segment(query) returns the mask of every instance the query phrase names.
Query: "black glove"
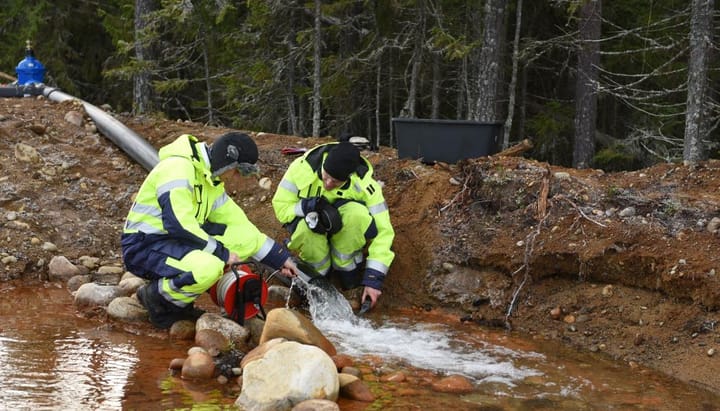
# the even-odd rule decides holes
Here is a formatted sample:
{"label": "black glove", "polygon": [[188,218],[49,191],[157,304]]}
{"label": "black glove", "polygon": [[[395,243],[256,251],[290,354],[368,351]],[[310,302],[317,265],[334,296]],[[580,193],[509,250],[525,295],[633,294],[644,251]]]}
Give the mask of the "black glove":
{"label": "black glove", "polygon": [[311,212],[315,211],[316,205],[317,207],[318,202],[324,200],[324,197],[312,197],[308,198],[304,198],[300,200],[300,205],[304,216]]}
{"label": "black glove", "polygon": [[315,209],[306,214],[305,219],[308,226],[312,231],[320,234],[333,235],[342,229],[342,220],[338,211],[334,206],[330,204],[321,196],[320,200],[316,202]]}

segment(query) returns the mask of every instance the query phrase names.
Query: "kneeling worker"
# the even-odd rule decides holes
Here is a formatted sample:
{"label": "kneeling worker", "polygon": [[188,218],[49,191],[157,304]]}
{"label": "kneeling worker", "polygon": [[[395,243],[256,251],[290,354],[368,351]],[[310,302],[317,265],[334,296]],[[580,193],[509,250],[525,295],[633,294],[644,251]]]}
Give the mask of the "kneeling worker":
{"label": "kneeling worker", "polygon": [[[349,289],[364,285],[361,301],[365,302],[368,297],[374,307],[381,293],[384,279],[395,256],[391,249],[394,237],[389,211],[379,183],[374,179],[372,166],[360,153],[357,147],[347,142],[319,145],[292,162],[282,179],[272,200],[276,217],[291,233],[288,249],[298,252],[300,258],[325,276],[329,273],[338,277],[343,288]],[[363,268],[364,250],[368,244],[368,255]]]}
{"label": "kneeling worker", "polygon": [[232,132],[220,136],[210,147],[187,133],[159,150],[160,161],[151,171],[141,186],[127,217],[121,240],[124,263],[129,272],[151,281],[137,291],[138,299],[148,311],[151,323],[159,328],[169,328],[174,322],[185,319],[196,320],[203,312],[194,307],[194,301],[222,277],[225,267],[250,258],[276,269],[286,276],[296,276],[297,269],[289,251],[284,247],[258,230],[249,220],[244,212],[226,193],[225,187],[237,188],[243,176],[257,174],[258,151],[255,142],[244,133]]}

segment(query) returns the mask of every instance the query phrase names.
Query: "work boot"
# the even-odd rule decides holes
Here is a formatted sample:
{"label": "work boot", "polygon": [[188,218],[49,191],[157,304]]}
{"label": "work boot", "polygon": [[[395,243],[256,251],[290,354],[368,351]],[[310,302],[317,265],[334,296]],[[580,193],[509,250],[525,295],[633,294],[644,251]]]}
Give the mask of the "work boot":
{"label": "work boot", "polygon": [[158,288],[157,281],[151,281],[150,283],[139,288],[136,293],[138,299],[148,312],[150,322],[156,327],[162,329],[169,329],[176,321],[185,320],[196,321],[205,311],[196,308],[191,304],[185,307],[179,307],[164,299],[159,293]]}

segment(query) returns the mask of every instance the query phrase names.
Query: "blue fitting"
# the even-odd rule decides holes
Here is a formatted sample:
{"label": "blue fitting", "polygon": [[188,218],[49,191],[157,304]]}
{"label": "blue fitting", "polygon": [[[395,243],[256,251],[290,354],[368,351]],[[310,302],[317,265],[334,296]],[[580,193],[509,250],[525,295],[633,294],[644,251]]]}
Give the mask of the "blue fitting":
{"label": "blue fitting", "polygon": [[27,41],[26,52],[25,58],[18,63],[16,70],[18,81],[17,80],[18,85],[39,84],[44,84],[45,68],[41,62],[35,58],[33,50],[29,41]]}

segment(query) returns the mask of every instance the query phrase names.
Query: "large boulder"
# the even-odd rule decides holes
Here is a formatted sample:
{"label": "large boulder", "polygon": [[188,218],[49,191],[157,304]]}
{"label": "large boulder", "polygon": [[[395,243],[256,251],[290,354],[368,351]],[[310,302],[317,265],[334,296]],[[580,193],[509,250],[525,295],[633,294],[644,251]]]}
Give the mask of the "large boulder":
{"label": "large boulder", "polygon": [[288,411],[301,402],[311,399],[321,399],[336,401],[339,394],[339,380],[337,370],[333,361],[327,353],[315,346],[303,344],[292,341],[281,341],[265,351],[263,356],[244,365],[242,391],[235,404],[242,409]]}

